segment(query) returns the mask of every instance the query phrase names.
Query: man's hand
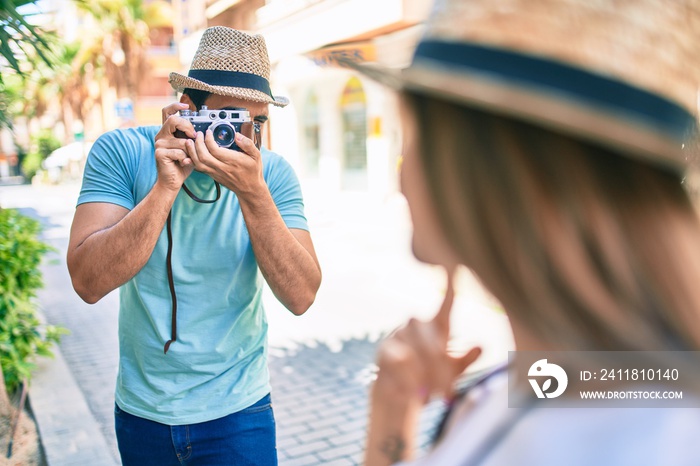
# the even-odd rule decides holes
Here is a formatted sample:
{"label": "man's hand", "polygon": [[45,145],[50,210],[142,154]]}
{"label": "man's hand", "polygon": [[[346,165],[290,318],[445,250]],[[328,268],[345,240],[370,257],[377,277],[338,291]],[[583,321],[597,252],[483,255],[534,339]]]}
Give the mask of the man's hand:
{"label": "man's hand", "polygon": [[[195,151],[195,145],[192,140],[195,136],[194,128],[190,122],[172,113],[166,117],[166,110],[173,106],[172,105],[163,109],[163,116],[165,120],[162,127],[155,137],[155,154],[158,176],[156,183],[171,191],[179,191],[182,185],[194,168],[193,160],[191,156]],[[179,130],[187,136],[187,139],[175,137],[175,132]]]}
{"label": "man's hand", "polygon": [[180,111],[189,109],[189,105],[185,103],[181,102],[176,102],[166,106],[162,110],[162,123],[164,123],[170,116],[177,115]]}
{"label": "man's hand", "polygon": [[207,130],[205,135],[198,131],[194,144],[195,151],[189,151],[196,170],[208,175],[213,179],[237,194],[239,198],[254,195],[262,189],[267,190],[262,171],[262,160],[260,152],[252,140],[237,132],[235,136],[235,144],[240,148],[240,152],[218,146],[214,139],[211,131]]}
{"label": "man's hand", "polygon": [[155,154],[158,177],[153,189],[132,210],[106,202],[89,202],[77,206],[70,234],[67,257],[67,263],[74,288],[81,298],[89,303],[93,303],[132,278],[141,270],[151,256],[175,199],[184,181],[194,168],[188,153],[194,152],[194,142],[189,139],[179,139],[174,137],[175,130],[180,130],[194,139],[195,133],[191,123],[175,115],[181,106],[175,103],[163,109],[164,123],[155,138],[156,149]]}

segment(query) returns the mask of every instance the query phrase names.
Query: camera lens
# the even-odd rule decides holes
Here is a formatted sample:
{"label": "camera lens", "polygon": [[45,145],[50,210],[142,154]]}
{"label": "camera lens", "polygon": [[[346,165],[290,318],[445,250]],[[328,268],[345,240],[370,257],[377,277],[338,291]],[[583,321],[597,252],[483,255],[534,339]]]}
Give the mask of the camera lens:
{"label": "camera lens", "polygon": [[212,130],[214,139],[219,146],[223,147],[227,147],[231,146],[234,140],[235,132],[234,128],[229,125],[218,125]]}

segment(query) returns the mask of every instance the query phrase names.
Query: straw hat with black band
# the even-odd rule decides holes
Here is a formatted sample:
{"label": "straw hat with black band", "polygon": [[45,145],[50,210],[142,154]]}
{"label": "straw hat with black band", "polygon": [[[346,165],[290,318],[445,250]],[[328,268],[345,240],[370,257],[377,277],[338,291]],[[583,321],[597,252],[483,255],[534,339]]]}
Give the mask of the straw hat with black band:
{"label": "straw hat with black band", "polygon": [[400,72],[368,64],[345,63],[367,75],[394,88],[433,95],[531,122],[611,147],[623,153],[643,158],[679,173],[687,167],[682,147],[689,135],[697,132],[697,118],[700,83],[700,0],[437,0],[423,38],[417,46],[411,65]]}
{"label": "straw hat with black band", "polygon": [[269,103],[279,107],[285,107],[289,102],[288,98],[273,95],[270,88],[270,62],[264,38],[260,35],[251,35],[241,31],[221,26],[214,26],[204,31],[187,76],[174,72],[169,74],[169,82],[176,91],[181,92],[187,88],[206,91],[214,94],[239,98],[256,102]]}

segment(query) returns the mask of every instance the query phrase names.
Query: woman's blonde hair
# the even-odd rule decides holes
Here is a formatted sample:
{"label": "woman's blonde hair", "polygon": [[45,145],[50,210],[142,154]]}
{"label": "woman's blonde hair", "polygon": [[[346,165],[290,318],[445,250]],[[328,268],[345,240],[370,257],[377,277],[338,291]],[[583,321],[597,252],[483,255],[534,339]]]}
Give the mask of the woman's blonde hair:
{"label": "woman's blonde hair", "polygon": [[446,236],[462,262],[472,270],[514,318],[542,342],[564,349],[591,350],[700,350],[700,224],[679,176],[617,153],[592,142],[584,142],[523,122],[422,95],[407,93],[403,96],[416,120],[419,149],[431,196]]}

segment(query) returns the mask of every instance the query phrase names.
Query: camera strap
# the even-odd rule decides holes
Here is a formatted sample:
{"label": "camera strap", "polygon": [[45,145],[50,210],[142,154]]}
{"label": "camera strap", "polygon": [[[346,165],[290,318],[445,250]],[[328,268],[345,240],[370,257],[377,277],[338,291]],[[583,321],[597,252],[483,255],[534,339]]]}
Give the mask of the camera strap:
{"label": "camera strap", "polygon": [[[172,264],[173,239],[172,236],[172,207],[166,221],[167,246],[166,261],[166,268],[169,288],[171,296],[172,307],[171,308],[171,339],[166,342],[164,348],[164,354],[167,354],[170,346],[177,338],[177,299],[173,275]],[[198,197],[191,192],[183,182],[182,188],[190,198],[196,202],[204,204],[210,204],[216,202],[221,197],[221,188],[219,183],[215,181],[216,194],[214,199],[205,200]]]}

